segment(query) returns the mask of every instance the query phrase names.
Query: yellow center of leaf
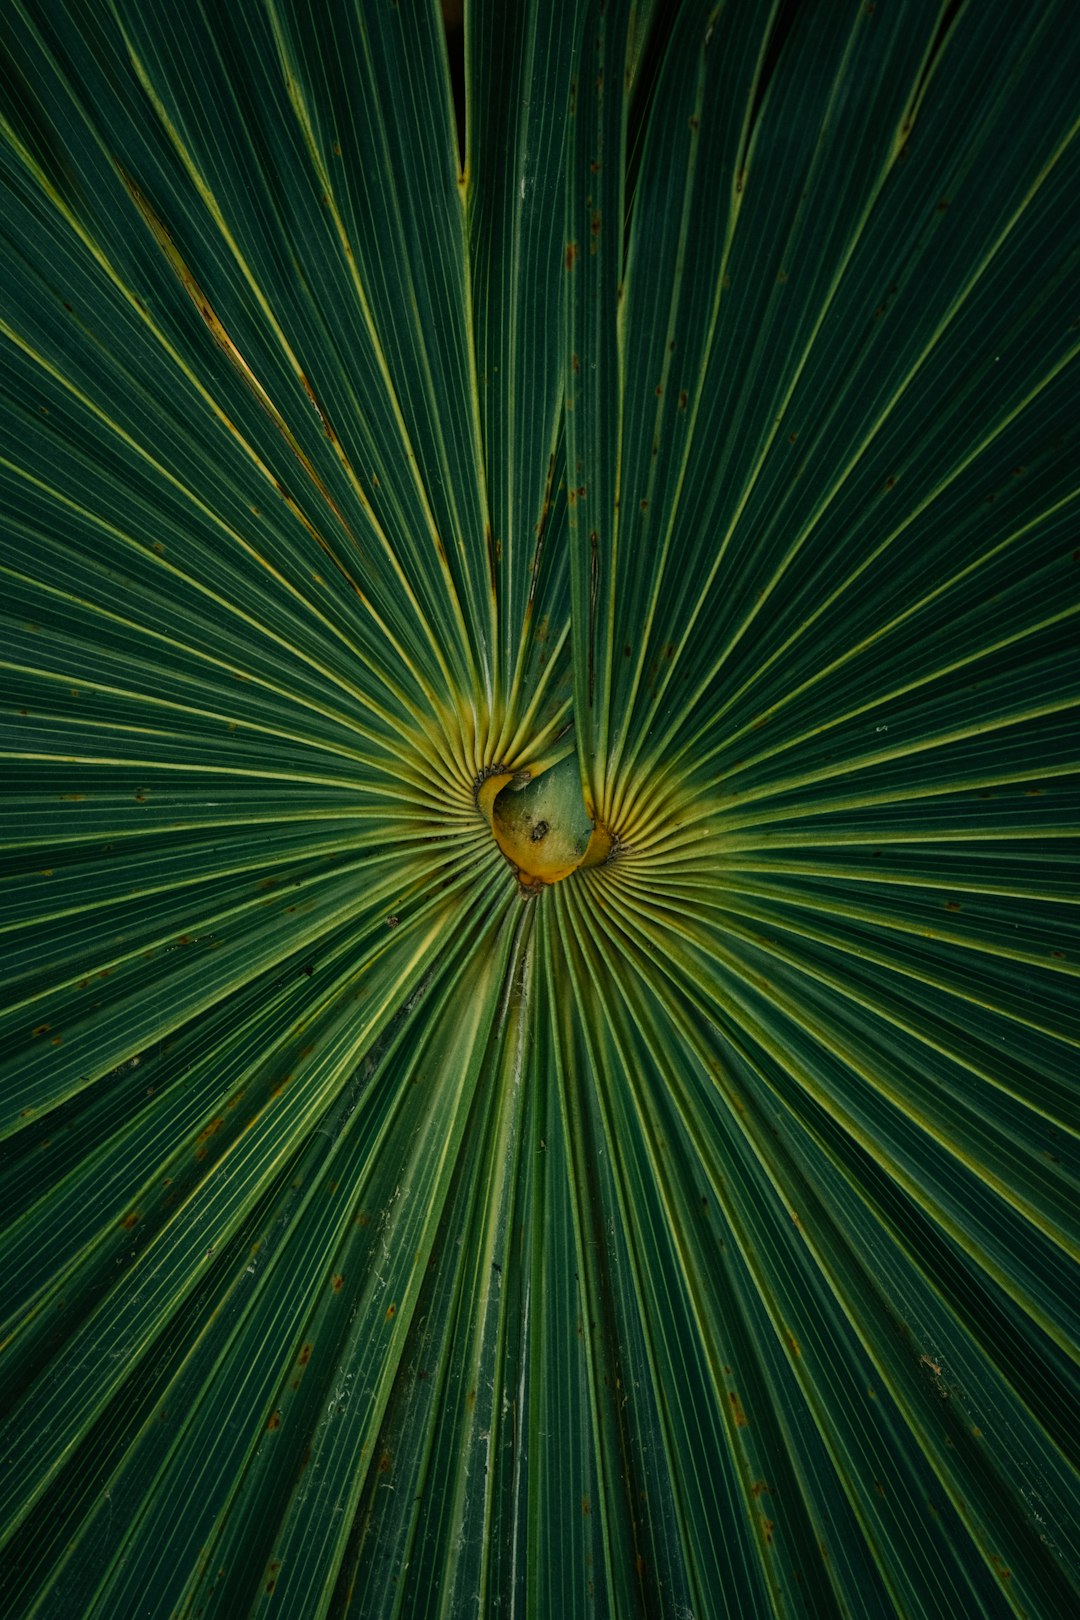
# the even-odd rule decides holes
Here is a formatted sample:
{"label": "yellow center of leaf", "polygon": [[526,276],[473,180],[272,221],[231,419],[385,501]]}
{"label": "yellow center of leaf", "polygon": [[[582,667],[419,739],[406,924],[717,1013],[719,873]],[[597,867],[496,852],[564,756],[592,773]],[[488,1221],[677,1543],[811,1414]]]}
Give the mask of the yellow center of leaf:
{"label": "yellow center of leaf", "polygon": [[588,864],[597,864],[610,850],[610,839],[595,826],[584,805],[577,761],[572,755],[536,778],[523,780],[512,774],[491,775],[482,785],[477,796],[477,804],[490,824],[497,843],[527,888],[554,883],[567,877],[588,859]]}

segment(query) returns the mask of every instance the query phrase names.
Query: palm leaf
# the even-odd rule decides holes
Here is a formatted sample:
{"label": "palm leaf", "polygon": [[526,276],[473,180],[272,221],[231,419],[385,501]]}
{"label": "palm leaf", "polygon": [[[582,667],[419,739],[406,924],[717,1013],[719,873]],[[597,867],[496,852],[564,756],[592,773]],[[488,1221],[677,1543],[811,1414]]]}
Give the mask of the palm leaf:
{"label": "palm leaf", "polygon": [[0,1587],[11,1615],[465,1615],[1067,1615],[1078,1598],[1075,997],[1076,477],[1077,33],[1068,8],[909,4],[471,5],[449,36],[435,1],[341,7],[272,0],[227,8],[19,1],[5,14],[2,50],[5,779],[3,890]]}

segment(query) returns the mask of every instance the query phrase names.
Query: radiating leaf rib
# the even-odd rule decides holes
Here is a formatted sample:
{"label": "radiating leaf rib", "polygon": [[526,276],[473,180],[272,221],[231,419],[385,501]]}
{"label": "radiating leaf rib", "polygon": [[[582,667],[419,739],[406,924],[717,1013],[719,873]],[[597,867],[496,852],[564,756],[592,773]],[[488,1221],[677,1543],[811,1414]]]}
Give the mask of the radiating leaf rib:
{"label": "radiating leaf rib", "polygon": [[[887,1616],[1057,1619],[1078,1606],[1076,977],[1076,501],[1077,33],[1061,0],[1016,15],[938,0],[506,5],[266,0],[232,9],[14,0],[0,32],[2,640],[0,1143],[0,1607],[17,1617],[115,1614],[345,1616]],[[546,811],[516,829],[546,851],[502,854],[492,799],[510,783],[536,811],[576,758],[589,863],[568,872]]]}

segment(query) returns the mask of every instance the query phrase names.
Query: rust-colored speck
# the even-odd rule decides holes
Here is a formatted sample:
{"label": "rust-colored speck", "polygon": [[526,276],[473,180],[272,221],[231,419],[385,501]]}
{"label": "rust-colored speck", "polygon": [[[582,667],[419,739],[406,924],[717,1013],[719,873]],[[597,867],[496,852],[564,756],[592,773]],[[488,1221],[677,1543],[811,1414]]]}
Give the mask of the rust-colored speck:
{"label": "rust-colored speck", "polygon": [[681,390],[678,397],[678,408],[683,411],[687,410],[688,402],[688,394],[686,390]]}
{"label": "rust-colored speck", "polygon": [[801,1346],[795,1335],[787,1334],[786,1341],[789,1350],[792,1355],[797,1357],[801,1357]]}
{"label": "rust-colored speck", "polygon": [[340,1273],[334,1275],[332,1279],[332,1289],[336,1292],[340,1292],[344,1284],[344,1276]]}
{"label": "rust-colored speck", "polygon": [[387,1308],[385,1315],[386,1320],[392,1320],[396,1315],[397,1305],[392,1302]]}
{"label": "rust-colored speck", "polygon": [[572,370],[575,374],[579,374],[581,370],[581,364],[579,356],[576,354],[571,355],[571,366]]}
{"label": "rust-colored speck", "polygon": [[773,1536],[775,1528],[775,1522],[765,1516],[761,1516],[762,1535],[766,1545],[771,1545],[773,1541]]}
{"label": "rust-colored speck", "polygon": [[658,383],[655,389],[655,393],[657,397],[662,397],[663,393],[663,383]]}
{"label": "rust-colored speck", "polygon": [[467,1407],[471,1410],[475,1407],[477,1396],[477,1392],[475,1387],[469,1389],[466,1396],[466,1401]]}
{"label": "rust-colored speck", "polygon": [[896,479],[894,475],[890,475],[885,479],[884,486],[885,489],[892,489],[896,483]]}
{"label": "rust-colored speck", "polygon": [[734,1422],[737,1427],[748,1427],[748,1420],[738,1395],[735,1391],[730,1391],[728,1397],[732,1410]]}
{"label": "rust-colored speck", "polygon": [[577,244],[575,240],[567,244],[565,256],[565,264],[568,271],[573,269],[578,253]]}
{"label": "rust-colored speck", "polygon": [[647,498],[642,498],[639,504],[641,512],[646,512],[649,506],[649,502]]}
{"label": "rust-colored speck", "polygon": [[645,1561],[643,1555],[639,1554],[635,1557],[634,1565],[636,1574],[640,1577],[644,1574],[645,1566]]}
{"label": "rust-colored speck", "polygon": [[268,1431],[276,1431],[281,1426],[281,1414],[279,1410],[275,1410],[270,1416],[266,1425]]}
{"label": "rust-colored speck", "polygon": [[310,1359],[314,1345],[310,1342],[308,1342],[303,1345],[299,1354],[298,1360],[299,1366],[306,1366]]}
{"label": "rust-colored speck", "polygon": [[391,1453],[384,1447],[380,1454],[377,1466],[379,1473],[389,1473],[392,1463]]}
{"label": "rust-colored speck", "polygon": [[128,1230],[132,1229],[140,1221],[140,1214],[136,1209],[128,1213],[121,1219],[120,1224],[121,1228]]}
{"label": "rust-colored speck", "polygon": [[32,1038],[37,1038],[46,1033],[51,1029],[51,1024],[47,1023],[42,1023],[34,1028],[32,1032]]}
{"label": "rust-colored speck", "polygon": [[591,1516],[591,1506],[589,1498],[586,1496],[581,1497],[581,1509],[584,1516]]}

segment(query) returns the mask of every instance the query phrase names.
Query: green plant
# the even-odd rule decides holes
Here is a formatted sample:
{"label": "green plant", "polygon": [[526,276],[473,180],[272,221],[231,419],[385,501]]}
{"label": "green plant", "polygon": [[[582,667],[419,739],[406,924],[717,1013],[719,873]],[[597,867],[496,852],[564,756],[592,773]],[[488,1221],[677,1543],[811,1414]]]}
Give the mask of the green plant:
{"label": "green plant", "polygon": [[[0,1496],[7,1615],[325,1615],[1064,1616],[1077,1610],[1075,866],[1076,650],[1077,21],[1065,4],[471,4],[463,28],[465,165],[458,169],[452,63],[435,1],[197,5],[11,0],[3,15],[4,646],[6,708]],[[518,878],[504,852],[563,841]]]}

